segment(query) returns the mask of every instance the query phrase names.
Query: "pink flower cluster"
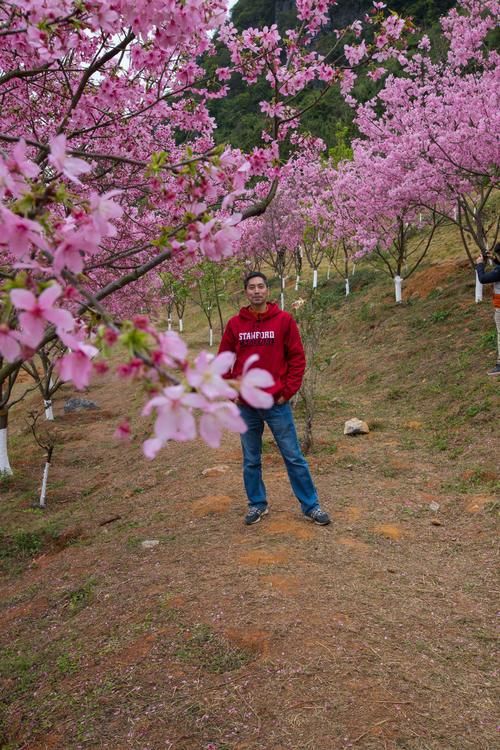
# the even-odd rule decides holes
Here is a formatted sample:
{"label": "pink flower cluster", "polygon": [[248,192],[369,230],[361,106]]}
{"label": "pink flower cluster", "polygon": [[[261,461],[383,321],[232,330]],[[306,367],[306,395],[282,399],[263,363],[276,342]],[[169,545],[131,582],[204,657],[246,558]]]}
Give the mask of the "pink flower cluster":
{"label": "pink flower cluster", "polygon": [[[155,410],[154,437],[145,441],[143,448],[146,457],[152,459],[168,440],[184,441],[193,440],[198,434],[194,410],[199,410],[201,414],[198,427],[200,436],[210,447],[219,447],[223,430],[242,433],[246,431],[246,426],[236,405],[231,401],[238,396],[234,381],[230,384],[223,376],[230,370],[234,361],[234,354],[227,352],[214,356],[201,351],[192,367],[186,366],[186,383],[163,388],[161,394],[152,397],[145,406],[142,413],[147,416]],[[261,389],[269,387],[274,383],[272,376],[266,371],[252,366],[259,356],[255,355],[247,360],[243,374],[238,386],[239,391],[246,402],[258,408],[270,408],[273,400],[269,394]]]}

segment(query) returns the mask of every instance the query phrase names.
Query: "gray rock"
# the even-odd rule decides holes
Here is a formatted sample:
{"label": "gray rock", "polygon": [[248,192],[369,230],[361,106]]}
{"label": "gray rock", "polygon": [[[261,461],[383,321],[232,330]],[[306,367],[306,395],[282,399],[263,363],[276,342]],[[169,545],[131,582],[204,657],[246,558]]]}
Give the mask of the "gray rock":
{"label": "gray rock", "polygon": [[357,418],[353,418],[346,421],[344,427],[344,435],[349,435],[354,436],[360,434],[366,434],[370,432],[369,428],[367,423]]}
{"label": "gray rock", "polygon": [[217,465],[212,467],[206,468],[202,470],[201,475],[211,477],[225,474],[230,468],[228,465]]}
{"label": "gray rock", "polygon": [[67,400],[64,405],[64,413],[70,413],[85,410],[98,409],[99,407],[94,401],[87,399],[78,397],[74,397]]}
{"label": "gray rock", "polygon": [[145,549],[153,549],[159,545],[159,540],[152,539],[154,540],[145,540],[141,542],[141,546]]}

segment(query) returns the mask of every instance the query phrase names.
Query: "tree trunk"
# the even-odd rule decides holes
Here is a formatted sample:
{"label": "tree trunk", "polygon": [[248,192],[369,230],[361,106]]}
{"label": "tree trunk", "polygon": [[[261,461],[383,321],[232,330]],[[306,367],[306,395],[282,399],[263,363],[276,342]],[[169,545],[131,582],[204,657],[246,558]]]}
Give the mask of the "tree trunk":
{"label": "tree trunk", "polygon": [[478,303],[482,302],[483,298],[483,286],[478,277],[477,270],[475,273],[475,302]]}
{"label": "tree trunk", "polygon": [[42,482],[42,486],[39,501],[39,508],[46,508],[46,493],[50,463],[46,462],[45,464]]}
{"label": "tree trunk", "polygon": [[402,303],[402,281],[403,281],[402,277],[398,274],[394,276],[395,294],[395,299],[398,304]]}
{"label": "tree trunk", "polygon": [[50,399],[44,399],[45,416],[46,420],[50,421],[54,421],[54,416],[53,411],[52,400]]}
{"label": "tree trunk", "polygon": [[11,476],[13,473],[9,463],[8,450],[8,411],[6,411],[2,414],[0,414],[0,478],[7,476]]}

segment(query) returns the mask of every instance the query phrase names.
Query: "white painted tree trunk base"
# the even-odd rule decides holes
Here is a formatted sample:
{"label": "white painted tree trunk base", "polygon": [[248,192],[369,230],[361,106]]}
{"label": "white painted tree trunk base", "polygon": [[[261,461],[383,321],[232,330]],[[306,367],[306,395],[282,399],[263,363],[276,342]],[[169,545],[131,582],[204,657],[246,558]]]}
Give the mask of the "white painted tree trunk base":
{"label": "white painted tree trunk base", "polygon": [[54,421],[54,416],[53,411],[52,400],[44,400],[45,416],[46,420],[50,421]]}
{"label": "white painted tree trunk base", "polygon": [[349,296],[350,292],[350,285],[349,278],[345,278],[345,296]]}
{"label": "white painted tree trunk base", "polygon": [[184,329],[183,323],[183,319],[181,317],[179,320],[179,332],[182,333]]}
{"label": "white painted tree trunk base", "polygon": [[280,304],[281,310],[284,310],[285,306],[284,295],[282,291],[280,294]]}
{"label": "white painted tree trunk base", "polygon": [[396,303],[401,303],[402,301],[402,286],[403,278],[398,275],[394,276],[395,294]]}
{"label": "white painted tree trunk base", "polygon": [[172,318],[168,318],[168,322],[167,320],[168,326],[168,331],[171,331],[172,329]]}
{"label": "white painted tree trunk base", "polygon": [[475,300],[476,304],[481,303],[483,300],[483,286],[478,277],[477,270],[475,273]]}
{"label": "white painted tree trunk base", "polygon": [[212,347],[213,345],[213,330],[211,327],[209,330],[209,346]]}
{"label": "white painted tree trunk base", "polygon": [[42,481],[42,485],[39,502],[39,507],[44,508],[46,507],[46,494],[48,478],[50,463],[46,462],[44,469],[44,472]]}
{"label": "white painted tree trunk base", "polygon": [[298,274],[296,277],[295,287],[295,291],[298,291],[300,282],[300,277]]}
{"label": "white painted tree trunk base", "polygon": [[317,269],[314,269],[313,274],[313,289],[316,289],[318,285],[318,273]]}
{"label": "white painted tree trunk base", "polygon": [[0,431],[0,478],[3,476],[12,476],[13,472],[10,466],[8,454],[8,444],[7,440],[8,436],[8,432],[7,428],[2,428]]}

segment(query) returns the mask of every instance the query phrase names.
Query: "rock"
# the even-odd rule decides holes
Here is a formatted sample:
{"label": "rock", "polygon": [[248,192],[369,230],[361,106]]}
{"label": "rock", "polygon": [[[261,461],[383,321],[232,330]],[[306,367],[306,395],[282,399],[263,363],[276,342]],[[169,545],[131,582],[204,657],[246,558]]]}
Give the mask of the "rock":
{"label": "rock", "polygon": [[64,405],[64,413],[70,413],[85,410],[98,409],[99,407],[95,402],[84,398],[74,397],[67,400]]}
{"label": "rock", "polygon": [[439,503],[432,501],[429,505],[429,509],[435,512],[438,511],[440,507]]}
{"label": "rock", "polygon": [[432,525],[437,526],[441,526],[443,525],[441,521],[437,519],[432,519],[431,522]]}
{"label": "rock", "polygon": [[229,469],[229,465],[215,465],[217,466],[210,467],[202,470],[202,475],[207,477],[222,475],[226,473]]}
{"label": "rock", "polygon": [[346,421],[344,427],[344,435],[349,435],[354,436],[360,434],[366,434],[370,432],[369,428],[367,423],[357,418],[353,418]]}
{"label": "rock", "polygon": [[142,541],[141,546],[145,549],[152,549],[159,545],[159,540],[146,540]]}

